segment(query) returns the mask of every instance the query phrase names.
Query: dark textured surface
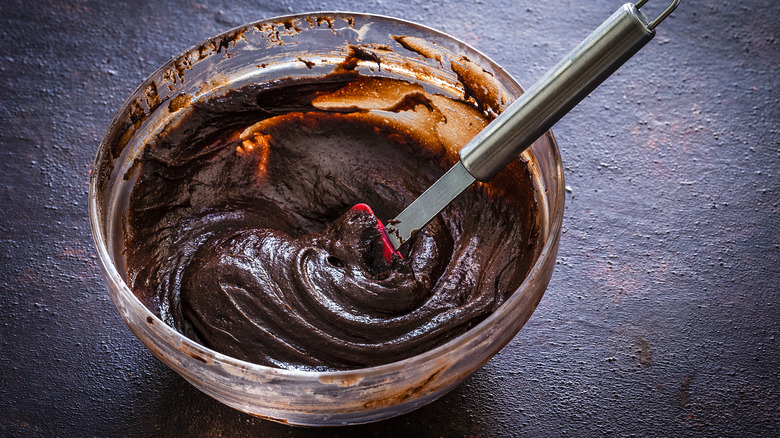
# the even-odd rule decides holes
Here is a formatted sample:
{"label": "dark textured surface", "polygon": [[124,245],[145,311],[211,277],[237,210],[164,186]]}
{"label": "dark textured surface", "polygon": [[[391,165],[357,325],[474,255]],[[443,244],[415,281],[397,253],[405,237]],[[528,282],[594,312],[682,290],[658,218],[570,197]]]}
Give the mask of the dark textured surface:
{"label": "dark textured surface", "polygon": [[[446,31],[484,51],[527,86],[622,4],[618,1],[409,1],[330,1],[206,2],[1,2],[0,11],[0,283],[0,436],[438,436],[683,435],[772,436],[780,430],[780,224],[780,111],[778,86],[780,5],[770,0],[685,2],[660,28],[656,39],[556,126],[569,188],[559,262],[543,302],[515,340],[463,385],[433,404],[405,416],[366,426],[320,430],[291,428],[243,415],[201,394],[150,354],[126,327],[108,298],[98,269],[87,218],[87,183],[92,159],[108,123],[127,95],[153,70],[189,45],[240,24],[284,13],[317,10],[355,10],[407,18]],[[665,2],[651,1],[646,8],[656,12]]]}

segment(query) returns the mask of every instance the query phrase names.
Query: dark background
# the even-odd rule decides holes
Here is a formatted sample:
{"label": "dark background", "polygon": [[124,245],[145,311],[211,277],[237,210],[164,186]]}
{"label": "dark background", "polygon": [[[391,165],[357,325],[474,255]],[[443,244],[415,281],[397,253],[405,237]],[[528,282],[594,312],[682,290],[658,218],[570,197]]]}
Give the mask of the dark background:
{"label": "dark background", "polygon": [[[260,420],[228,408],[196,390],[158,360],[131,334],[109,299],[97,265],[88,222],[87,193],[91,162],[106,128],[121,103],[147,75],[176,54],[203,39],[248,22],[293,12],[345,10],[383,14],[416,21],[452,34],[489,55],[527,87],[622,4],[621,0],[566,1],[286,1],[260,2],[204,0],[175,2],[49,1],[0,3],[0,436],[529,436],[640,435],[778,436],[780,425],[780,224],[780,111],[778,86],[780,5],[774,1],[684,1],[649,45],[554,128],[566,166],[567,202],[558,263],[546,295],[528,324],[506,348],[464,384],[436,402],[411,414],[371,425],[320,430],[295,428]],[[656,15],[669,1],[653,1],[643,9]]]}

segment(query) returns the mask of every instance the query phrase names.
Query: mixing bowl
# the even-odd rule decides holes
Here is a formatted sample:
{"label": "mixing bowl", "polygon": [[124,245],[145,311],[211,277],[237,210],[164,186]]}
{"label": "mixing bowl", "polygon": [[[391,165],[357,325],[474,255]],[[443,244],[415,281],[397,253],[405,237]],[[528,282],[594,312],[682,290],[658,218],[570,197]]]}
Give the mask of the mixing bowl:
{"label": "mixing bowl", "polygon": [[99,260],[111,298],[131,330],[162,361],[196,387],[223,403],[250,414],[280,422],[312,426],[364,423],[400,415],[427,404],[451,390],[479,368],[513,338],[534,311],[544,292],[554,268],[564,206],[564,183],[561,159],[553,135],[548,132],[523,153],[536,185],[540,217],[539,250],[524,282],[494,313],[463,334],[430,351],[394,363],[355,370],[317,372],[273,368],[238,360],[200,345],[164,323],[132,293],[126,282],[124,252],[128,203],[135,179],[134,164],[151,138],[184,115],[190,105],[213,98],[249,83],[273,83],[285,78],[319,77],[349,66],[362,74],[382,76],[417,82],[433,92],[455,97],[471,96],[498,113],[522,93],[521,87],[498,65],[474,49],[448,35],[414,23],[376,15],[345,13],[315,13],[274,18],[239,27],[196,45],[172,59],[146,79],[123,104],[100,145],[91,175],[89,197],[90,219]]}

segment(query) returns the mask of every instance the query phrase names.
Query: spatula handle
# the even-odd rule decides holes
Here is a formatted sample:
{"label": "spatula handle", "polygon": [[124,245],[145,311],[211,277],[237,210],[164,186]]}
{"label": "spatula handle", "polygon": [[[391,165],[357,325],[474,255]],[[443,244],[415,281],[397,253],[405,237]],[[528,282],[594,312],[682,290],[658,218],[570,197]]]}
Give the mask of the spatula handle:
{"label": "spatula handle", "polygon": [[491,179],[575,106],[586,96],[652,39],[655,34],[654,27],[680,3],[676,0],[655,20],[649,21],[639,9],[648,0],[641,0],[637,5],[629,4],[624,5],[522,95],[474,138],[459,152],[460,160],[468,172],[478,180],[485,182]]}

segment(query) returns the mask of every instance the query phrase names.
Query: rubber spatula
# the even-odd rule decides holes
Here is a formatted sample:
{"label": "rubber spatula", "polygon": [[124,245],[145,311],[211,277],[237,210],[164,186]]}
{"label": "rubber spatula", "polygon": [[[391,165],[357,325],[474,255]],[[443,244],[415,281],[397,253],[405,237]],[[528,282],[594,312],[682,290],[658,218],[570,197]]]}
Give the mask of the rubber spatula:
{"label": "rubber spatula", "polygon": [[[635,4],[626,4],[620,8],[459,151],[459,161],[385,227],[379,222],[380,229],[386,233],[384,257],[389,260],[415,232],[423,227],[456,197],[476,180],[488,182],[591,92],[655,36],[655,27],[677,7],[681,0],[674,0],[655,20],[649,21],[640,9],[649,0],[641,0]],[[356,208],[371,210],[364,203]]]}

